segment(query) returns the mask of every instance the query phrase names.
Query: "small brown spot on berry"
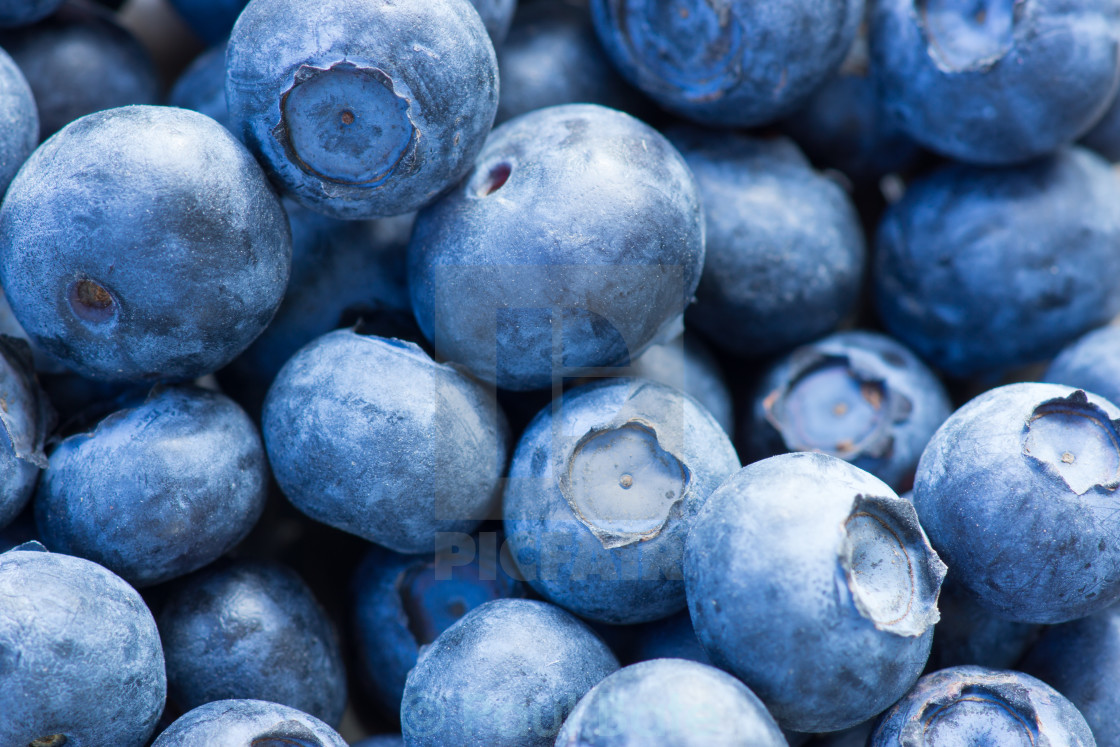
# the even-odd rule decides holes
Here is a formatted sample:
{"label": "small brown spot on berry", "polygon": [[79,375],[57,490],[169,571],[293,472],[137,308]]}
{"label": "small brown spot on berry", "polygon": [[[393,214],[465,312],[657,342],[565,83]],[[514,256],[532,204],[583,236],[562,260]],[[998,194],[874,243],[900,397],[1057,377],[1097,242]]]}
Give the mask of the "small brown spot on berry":
{"label": "small brown spot on berry", "polygon": [[348,110],[344,110],[341,114],[341,120],[344,125],[349,125],[353,124],[355,120],[355,116],[352,112]]}
{"label": "small brown spot on berry", "polygon": [[115,312],[115,305],[114,298],[107,289],[91,279],[82,279],[71,285],[69,292],[69,300],[71,308],[78,317],[84,320],[94,322],[102,322],[111,319]]}

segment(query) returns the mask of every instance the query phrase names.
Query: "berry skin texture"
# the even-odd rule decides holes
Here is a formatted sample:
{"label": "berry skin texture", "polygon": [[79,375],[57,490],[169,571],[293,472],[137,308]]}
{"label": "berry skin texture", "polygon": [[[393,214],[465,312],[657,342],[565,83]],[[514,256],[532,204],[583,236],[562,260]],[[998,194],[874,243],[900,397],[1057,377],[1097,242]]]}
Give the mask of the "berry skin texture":
{"label": "berry skin texture", "polygon": [[746,466],[716,489],[694,521],[686,543],[684,570],[689,607],[696,633],[715,665],[737,676],[762,700],[782,728],[806,732],[837,731],[872,718],[908,691],[925,666],[938,613],[936,602],[946,568],[929,544],[911,504],[875,477],[835,457],[806,451],[771,457]]}
{"label": "berry skin texture", "polygon": [[945,165],[910,185],[901,201],[892,206],[879,225],[873,270],[874,300],[886,330],[938,370],[958,378],[999,371],[1052,357],[1074,338],[1120,314],[1120,293],[1113,279],[1120,276],[1120,212],[1120,184],[1107,163],[1091,151],[1075,147],[1060,150],[1051,157],[1010,168],[986,168],[957,164]]}
{"label": "berry skin texture", "polygon": [[1096,747],[1097,743],[1085,720],[1072,703],[1044,682],[1020,672],[996,670],[973,666],[960,666],[937,671],[922,677],[909,693],[882,715],[868,742],[868,747],[905,747],[912,744],[920,744],[926,747],[954,747],[962,744],[1028,747],[1035,745],[1061,745],[1065,747]]}
{"label": "berry skin texture", "polygon": [[166,107],[134,106],[94,113],[71,124],[37,149],[13,182],[0,209],[0,282],[21,326],[39,346],[85,377],[107,380],[190,379],[210,373],[232,360],[265,328],[279,305],[288,280],[291,258],[290,233],[282,205],[249,152],[216,122],[196,112]]}
{"label": "berry skin texture", "polygon": [[230,564],[216,565],[172,587],[157,620],[167,661],[169,696],[184,711],[218,700],[255,699],[290,706],[334,726],[340,722],[347,698],[346,675],[334,626],[306,584],[296,573],[281,564],[239,560]]}
{"label": "berry skin texture", "polygon": [[569,390],[560,402],[546,407],[526,429],[514,454],[503,500],[503,516],[510,552],[523,577],[547,599],[586,618],[615,625],[648,622],[682,610],[686,603],[681,568],[685,537],[711,493],[741,465],[728,436],[696,401],[671,387],[640,379],[614,378]]}
{"label": "berry skin texture", "polygon": [[591,0],[591,11],[601,43],[622,75],[667,110],[703,125],[738,128],[769,123],[793,111],[842,63],[863,16],[864,0],[790,0],[765,3],[737,0]]}
{"label": "berry skin texture", "polygon": [[237,545],[250,531],[263,510],[267,493],[268,468],[261,438],[253,422],[238,405],[224,395],[192,387],[155,389],[144,402],[109,415],[90,431],[72,436],[58,445],[40,482],[35,502],[36,522],[45,543],[50,549],[89,558],[116,572],[138,588],[160,583],[206,566]]}
{"label": "berry skin texture", "polygon": [[656,130],[626,114],[595,105],[572,104],[536,110],[495,128],[468,178],[418,215],[409,247],[409,281],[412,306],[420,328],[441,356],[464,365],[477,377],[507,389],[523,391],[548,387],[563,367],[611,366],[636,358],[646,346],[679,330],[678,320],[693,296],[704,260],[704,234],[700,198],[693,176],[677,151]]}
{"label": "berry skin texture", "polygon": [[283,192],[310,208],[339,219],[386,217],[415,211],[464,176],[493,123],[498,101],[498,70],[494,48],[479,15],[465,0],[428,0],[402,3],[391,0],[252,0],[234,25],[227,52],[226,94],[233,128],[263,164]]}
{"label": "berry skin texture", "polygon": [[917,142],[948,157],[965,162],[994,165],[1017,163],[1048,154],[1082,136],[1104,113],[1114,96],[1120,71],[1120,4],[1112,0],[981,0],[884,0],[874,3],[869,22],[873,74],[890,117]]}
{"label": "berry skin texture", "polygon": [[843,331],[801,347],[776,362],[764,375],[752,403],[750,421],[744,424],[744,438],[751,461],[790,451],[816,450],[842,458],[880,478],[898,492],[910,487],[921,453],[937,429],[952,413],[950,398],[936,376],[908,349],[885,335],[861,331]]}
{"label": "berry skin texture", "polygon": [[30,543],[0,555],[0,714],[0,744],[22,746],[56,735],[64,735],[66,747],[144,747],[164,707],[166,695],[164,658],[156,623],[139,594],[115,574],[88,560],[43,551],[41,545]]}
{"label": "berry skin texture", "polygon": [[708,665],[677,659],[659,659],[625,667],[606,678],[584,696],[566,721],[557,739],[556,747],[641,747],[654,744],[673,745],[677,747],[736,747],[743,744],[758,747],[787,747],[786,739],[760,700],[745,686],[729,674]]}
{"label": "berry skin texture", "polygon": [[41,471],[48,463],[43,449],[50,426],[50,406],[34,377],[30,348],[21,340],[0,335],[0,530],[10,524],[19,514],[32,496]]}
{"label": "berry skin texture", "polygon": [[552,747],[563,722],[582,696],[619,666],[609,648],[582,622],[555,606],[536,600],[494,600],[473,610],[439,636],[422,654],[407,680],[400,714],[406,744],[412,747],[461,747],[472,743],[492,747]]}
{"label": "berry skin texture", "polygon": [[435,362],[415,344],[339,330],[318,338],[298,352],[280,371],[266,397],[262,422],[266,447],[277,482],[294,506],[311,518],[402,553],[430,553],[454,534],[470,532],[489,516],[497,501],[507,454],[507,425],[491,392],[456,368]]}
{"label": "berry skin texture", "polygon": [[26,79],[10,56],[0,49],[0,196],[1,198],[16,173],[39,142],[39,119],[35,101]]}
{"label": "berry skin texture", "polygon": [[291,707],[264,701],[240,699],[214,701],[189,711],[174,722],[152,743],[152,747],[279,747],[346,747],[346,743],[338,733],[318,719]]}
{"label": "berry skin texture", "polygon": [[1120,408],[1096,395],[1061,385],[1023,382],[988,390],[959,409],[942,425],[920,457],[912,499],[931,542],[952,569],[954,578],[976,602],[1007,619],[1030,623],[1058,623],[1089,615],[1120,600],[1120,543],[1114,527],[1120,492]]}

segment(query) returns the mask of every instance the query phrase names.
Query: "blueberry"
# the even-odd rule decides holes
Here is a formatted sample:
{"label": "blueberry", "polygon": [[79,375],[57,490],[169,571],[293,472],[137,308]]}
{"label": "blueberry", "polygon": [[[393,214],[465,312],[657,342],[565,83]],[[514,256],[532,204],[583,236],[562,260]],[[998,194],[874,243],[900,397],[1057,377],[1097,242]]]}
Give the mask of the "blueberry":
{"label": "blueberry", "polygon": [[48,465],[43,448],[51,425],[49,404],[34,376],[30,349],[23,341],[0,334],[0,529],[14,520],[31,498],[41,469]]}
{"label": "blueberry", "polygon": [[1113,529],[1120,478],[1120,408],[1095,395],[1057,384],[1023,383],[991,389],[956,411],[938,430],[921,457],[914,486],[914,504],[932,542],[968,595],[1002,617],[1020,622],[1057,623],[1088,615],[1120,600],[1120,538]]}
{"label": "blueberry", "polygon": [[0,599],[4,600],[0,626],[0,745],[45,747],[98,747],[102,745],[142,747],[155,727],[164,705],[166,693],[164,659],[156,624],[140,595],[120,578],[93,562],[64,555],[18,548],[0,555]]}
{"label": "blueberry", "polygon": [[650,345],[631,365],[631,374],[638,378],[649,379],[678,389],[691,396],[709,412],[727,434],[734,433],[734,421],[732,397],[726,378],[718,362],[700,339],[691,335],[684,335],[667,342]]}
{"label": "blueberry", "polygon": [[0,27],[15,27],[28,25],[45,18],[62,5],[63,0],[0,0]]}
{"label": "blueberry", "polygon": [[768,123],[796,109],[841,62],[851,44],[863,13],[863,0],[791,0],[779,3],[761,3],[739,0],[591,0],[594,23],[604,47],[622,74],[666,109],[702,124],[727,127],[745,127]]}
{"label": "blueberry", "polygon": [[1115,92],[1120,62],[1120,5],[1110,0],[1069,3],[1056,0],[883,0],[874,4],[871,20],[872,69],[890,114],[904,131],[925,146],[958,160],[987,164],[1008,164],[1041,156],[1077,139],[1101,117]]}
{"label": "blueberry", "polygon": [[194,112],[165,107],[134,106],[95,113],[73,123],[37,149],[13,182],[0,210],[0,281],[20,323],[34,341],[82,375],[103,379],[190,379],[216,370],[241,352],[268,324],[281,300],[290,270],[290,235],[281,204],[248,151],[215,121]]}
{"label": "blueberry", "polygon": [[218,376],[222,385],[254,414],[259,414],[267,389],[281,368],[299,349],[316,338],[338,328],[359,324],[362,333],[413,340],[423,339],[411,313],[407,287],[406,250],[414,216],[408,215],[372,221],[339,221],[314,212],[285,199],[293,240],[291,281],[275,317],[262,334]]}
{"label": "blueberry", "polygon": [[227,39],[237,18],[248,3],[248,0],[170,0],[171,5],[201,39],[208,44],[219,44]]}
{"label": "blueberry", "polygon": [[684,567],[690,612],[699,638],[714,664],[733,673],[761,698],[782,727],[807,732],[840,730],[867,720],[901,697],[913,684],[925,665],[937,616],[936,599],[946,568],[930,547],[913,507],[878,479],[840,459],[823,454],[802,452],[774,457],[746,466],[717,489],[697,516],[687,540]]}
{"label": "blueberry", "polygon": [[962,744],[1019,747],[1047,744],[1068,747],[1095,747],[1096,743],[1084,718],[1066,698],[1043,682],[1023,673],[965,666],[945,669],[924,676],[909,694],[883,715],[868,743],[868,747],[901,747],[918,741],[929,747],[951,747]]}
{"label": "blueberry", "polygon": [[401,711],[404,738],[409,747],[461,747],[467,743],[496,747],[552,747],[563,722],[582,696],[619,666],[613,654],[591,630],[565,611],[544,602],[506,599],[489,602],[473,610],[439,636],[422,654],[407,679]]}
{"label": "blueberry", "polygon": [[232,548],[246,536],[259,517],[265,501],[268,469],[260,436],[246,414],[227,397],[207,390],[185,387],[156,390],[144,402],[106,417],[92,431],[69,437],[54,450],[35,497],[36,522],[48,548],[95,560],[139,587],[159,583],[203,567]]}
{"label": "blueberry", "polygon": [[151,747],[346,747],[346,743],[338,733],[318,719],[291,707],[259,700],[222,700],[212,702],[194,709],[179,718],[157,737]]}
{"label": "blueberry", "polygon": [[679,747],[713,747],[719,745],[750,745],[754,747],[786,747],[786,740],[763,704],[747,687],[730,675],[707,665],[679,659],[661,659],[636,664],[621,669],[603,680],[584,696],[566,721],[556,741],[556,747],[634,747],[657,744]]}
{"label": "blueberry", "polygon": [[790,451],[818,451],[842,458],[878,477],[899,492],[911,485],[920,455],[935,431],[953,411],[949,397],[935,375],[908,349],[886,336],[868,331],[840,332],[799,348],[774,364],[764,376],[753,399],[747,439],[752,460]]}
{"label": "blueberry", "polygon": [[160,98],[159,83],[153,63],[146,50],[132,34],[118,23],[110,12],[97,6],[79,2],[68,2],[55,14],[38,24],[18,31],[0,34],[0,44],[16,62],[30,85],[38,111],[41,138],[46,139],[74,120],[90,113],[121,106],[156,104]]}
{"label": "blueberry", "polygon": [[1012,168],[989,169],[960,165],[947,165],[911,185],[902,200],[891,207],[879,227],[873,272],[877,309],[887,330],[934,366],[955,378],[993,372],[1054,356],[1070,339],[1106,322],[1120,311],[1120,296],[1110,278],[1120,276],[1120,254],[1115,249],[1120,241],[1120,185],[1106,162],[1087,150],[1071,147],[1047,159]]}
{"label": "blueberry", "polygon": [[642,379],[609,379],[569,391],[539,414],[522,435],[513,458],[502,507],[510,552],[523,577],[546,598],[589,619],[615,624],[644,622],[664,617],[685,608],[685,588],[681,568],[685,537],[712,491],[741,464],[727,435],[695,400],[672,388]]}
{"label": "blueberry", "polygon": [[206,50],[196,57],[177,79],[169,95],[168,105],[194,110],[210,117],[228,129],[232,129],[226,99],[225,87],[226,59],[226,43],[222,42]]}
{"label": "blueberry", "polygon": [[1084,717],[1098,743],[1103,746],[1120,744],[1120,658],[1120,608],[1113,606],[1093,615],[1047,629],[1020,664],[1023,671],[1046,682],[1067,697]]}
{"label": "blueberry", "polygon": [[496,111],[498,91],[496,55],[478,14],[464,0],[430,0],[402,3],[385,0],[253,0],[240,16],[230,38],[227,59],[227,99],[233,127],[285,191],[302,204],[337,218],[366,218],[397,215],[418,209],[461,178],[482,146]]}
{"label": "blueberry", "polygon": [[340,722],[347,698],[346,675],[333,625],[311,591],[298,575],[281,564],[242,561],[223,567],[213,567],[174,585],[157,618],[166,658],[169,698],[186,711],[212,701],[240,699],[263,700],[292,707],[334,726]]}
{"label": "blueberry", "polygon": [[26,79],[10,56],[0,48],[0,197],[2,197],[12,179],[39,142],[39,120],[34,97]]}
{"label": "blueberry", "polygon": [[703,223],[696,183],[682,158],[661,134],[628,115],[599,106],[574,104],[537,110],[506,123],[492,133],[471,174],[460,185],[418,216],[409,249],[409,280],[413,309],[420,327],[440,355],[466,365],[475,375],[509,389],[524,390],[548,387],[564,368],[608,366],[626,362],[673,325],[693,296],[703,262]]}
{"label": "blueberry", "polygon": [[795,139],[808,156],[819,166],[838,169],[858,187],[874,186],[885,175],[906,170],[916,165],[921,152],[915,142],[900,130],[889,116],[872,74],[866,29],[866,24],[861,24],[856,39],[839,69],[812,93],[804,105],[782,122],[782,130]]}
{"label": "blueberry", "polygon": [[414,344],[341,330],[322,336],[302,349],[282,369],[270,389],[264,405],[263,428],[268,455],[278,483],[292,504],[312,518],[402,553],[432,552],[454,532],[471,532],[494,508],[506,459],[506,424],[492,394],[457,368],[436,363]]}
{"label": "blueberry", "polygon": [[378,704],[391,713],[399,713],[407,675],[415,665],[422,649],[470,610],[495,599],[524,596],[525,586],[506,573],[504,557],[499,563],[497,533],[487,532],[476,539],[464,534],[455,548],[434,556],[404,556],[374,546],[356,571],[352,584],[354,600],[353,628],[361,672]]}
{"label": "blueberry", "polygon": [[576,103],[594,103],[639,114],[646,107],[640,94],[626,83],[611,64],[597,38],[587,8],[555,0],[528,4],[519,9],[507,40],[497,48],[501,80],[497,122],[503,122],[530,111],[551,106]]}
{"label": "blueberry", "polygon": [[1095,393],[1114,403],[1120,403],[1120,326],[1109,326],[1090,332],[1068,345],[1049,365],[1043,375],[1043,381],[1081,388]]}
{"label": "blueberry", "polygon": [[721,349],[739,356],[759,357],[783,351],[832,331],[855,307],[859,297],[866,252],[862,229],[852,202],[835,182],[815,172],[792,142],[784,138],[762,140],[732,133],[718,135],[695,128],[672,129],[668,134],[696,176],[704,206],[707,233],[705,263],[694,306],[689,309],[688,322]]}

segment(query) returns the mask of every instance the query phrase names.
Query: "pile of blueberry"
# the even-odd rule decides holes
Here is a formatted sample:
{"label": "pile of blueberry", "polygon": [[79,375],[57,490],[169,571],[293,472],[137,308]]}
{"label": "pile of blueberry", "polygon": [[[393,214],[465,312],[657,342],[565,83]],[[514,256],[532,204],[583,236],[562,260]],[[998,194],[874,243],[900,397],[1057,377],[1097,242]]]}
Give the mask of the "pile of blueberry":
{"label": "pile of blueberry", "polygon": [[1120,747],[1120,324],[1120,182],[1108,159],[1120,158],[1120,0],[514,0],[127,0],[0,0],[0,747],[772,747]]}

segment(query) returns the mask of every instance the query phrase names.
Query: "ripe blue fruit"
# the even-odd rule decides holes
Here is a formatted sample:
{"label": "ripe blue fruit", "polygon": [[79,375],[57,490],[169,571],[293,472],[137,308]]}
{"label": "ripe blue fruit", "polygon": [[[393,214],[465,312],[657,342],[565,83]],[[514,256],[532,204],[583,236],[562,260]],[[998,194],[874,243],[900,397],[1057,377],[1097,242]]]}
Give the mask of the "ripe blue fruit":
{"label": "ripe blue fruit", "polygon": [[165,655],[170,698],[185,711],[212,701],[232,699],[263,700],[292,707],[337,727],[347,699],[346,675],[334,626],[310,589],[293,570],[276,563],[242,561],[215,565],[171,587],[157,618]]}
{"label": "ripe blue fruit", "polygon": [[229,130],[231,126],[225,92],[226,45],[224,42],[201,52],[180,75],[169,94],[168,103],[172,106],[194,110],[210,117]]}
{"label": "ripe blue fruit", "polygon": [[953,410],[947,393],[935,375],[907,348],[883,334],[846,330],[798,348],[771,366],[758,386],[744,431],[752,460],[791,451],[818,451],[842,458],[878,477],[896,490],[908,489],[925,445]]}
{"label": "ripe blue fruit", "polygon": [[491,600],[525,596],[526,585],[510,577],[498,559],[498,535],[490,531],[475,540],[464,534],[454,551],[435,555],[405,556],[374,546],[356,571],[351,585],[354,599],[353,627],[361,675],[379,705],[389,713],[399,713],[405,684],[409,671],[415,666],[421,651],[466,613]]}
{"label": "ripe blue fruit", "polygon": [[688,322],[720,348],[737,356],[761,357],[784,351],[832,331],[857,305],[866,261],[865,240],[854,205],[838,184],[813,170],[796,145],[786,138],[760,139],[732,133],[717,139],[701,128],[674,128],[667,133],[696,176],[704,207],[706,227],[705,262],[694,305],[688,309]]}
{"label": "ripe blue fruit", "polygon": [[1120,326],[1107,326],[1088,333],[1068,345],[1050,363],[1043,375],[1043,380],[1047,382],[1085,389],[1101,396],[1115,404],[1120,403]]}
{"label": "ripe blue fruit", "polygon": [[671,387],[640,379],[617,378],[573,389],[538,415],[522,435],[514,455],[503,500],[503,514],[510,552],[523,577],[547,599],[588,619],[614,624],[643,623],[669,615],[685,607],[685,588],[681,568],[685,537],[713,490],[741,465],[728,436],[696,401]]}
{"label": "ripe blue fruit", "polygon": [[787,747],[786,739],[760,700],[745,686],[729,674],[708,665],[679,659],[657,659],[628,666],[607,677],[584,696],[565,722],[556,742],[556,747],[639,747],[656,744],[678,747],[729,747],[733,745],[750,745],[754,747]]}
{"label": "ripe blue fruit", "polygon": [[843,61],[863,15],[863,0],[792,1],[757,3],[746,0],[676,0],[592,0],[591,7],[596,28],[605,49],[623,75],[667,110],[702,124],[726,127],[745,127],[767,123],[793,111]]}
{"label": "ripe blue fruit", "polygon": [[713,493],[694,521],[686,543],[684,568],[689,607],[697,635],[714,664],[738,676],[764,703],[783,728],[808,732],[841,730],[867,720],[897,700],[913,685],[926,663],[937,615],[936,599],[946,568],[929,544],[912,505],[873,476],[833,456],[800,451],[749,464],[725,482]]}
{"label": "ripe blue fruit", "polygon": [[62,4],[63,0],[0,0],[0,27],[16,27],[31,24],[47,16],[53,12]]}
{"label": "ripe blue fruit", "polygon": [[914,733],[920,735],[921,744],[931,747],[951,747],[962,744],[985,744],[1007,746],[1050,744],[1072,747],[1095,747],[1097,743],[1085,720],[1072,703],[1044,682],[1023,673],[964,666],[940,670],[924,676],[905,697],[883,714],[868,743],[868,747],[901,747],[912,743]]}
{"label": "ripe blue fruit", "polygon": [[259,700],[220,700],[205,704],[186,713],[175,721],[155,739],[151,747],[218,747],[249,745],[253,747],[346,747],[346,741],[330,727],[318,719],[291,707]]}
{"label": "ripe blue fruit", "polygon": [[1114,745],[1120,743],[1120,637],[1120,610],[1113,606],[1093,615],[1046,629],[1021,662],[1019,668],[1061,692],[1081,712],[1099,745]]}
{"label": "ripe blue fruit", "polygon": [[548,387],[564,368],[609,366],[627,362],[661,334],[667,339],[697,286],[704,257],[701,201],[693,177],[683,159],[661,134],[633,117],[601,106],[574,104],[532,111],[495,129],[467,179],[418,216],[409,247],[409,279],[412,307],[421,329],[442,356],[466,366],[476,376],[506,389],[527,390]]}
{"label": "ripe blue fruit", "polygon": [[472,532],[496,505],[507,452],[505,420],[491,392],[453,366],[436,363],[415,344],[339,330],[318,338],[295,355],[278,374],[266,398],[262,423],[269,460],[282,491],[299,510],[312,518],[402,553],[432,552],[453,533]]}
{"label": "ripe blue fruit", "polygon": [[1120,293],[1111,278],[1120,276],[1120,212],[1120,183],[1105,160],[1082,148],[1066,148],[1051,157],[1010,168],[985,168],[957,164],[945,165],[911,184],[901,201],[892,206],[879,225],[873,272],[875,300],[881,318],[888,331],[934,367],[956,378],[996,372],[1053,356],[1074,337],[1106,322],[1120,311]]}
{"label": "ripe blue fruit", "polygon": [[988,390],[959,409],[942,425],[923,452],[916,475],[913,502],[932,543],[953,570],[954,579],[980,604],[1005,618],[1021,622],[1058,623],[1090,614],[1120,600],[1120,540],[1114,528],[1120,482],[1120,408],[1094,394],[1055,384],[1021,383]]}
{"label": "ripe blue fruit", "polygon": [[28,82],[10,56],[0,48],[0,198],[18,170],[39,142],[39,120],[35,102]]}
{"label": "ripe blue fruit", "polygon": [[1060,1],[974,0],[884,0],[874,3],[870,24],[873,73],[890,116],[916,141],[953,159],[982,164],[1010,164],[1041,156],[1077,139],[1099,119],[1113,98],[1120,69],[1120,4],[1110,0],[1069,3]]}
{"label": "ripe blue fruit", "polygon": [[231,549],[247,535],[261,514],[267,494],[268,468],[259,432],[245,412],[224,395],[192,387],[156,388],[146,400],[109,415],[90,430],[67,438],[52,452],[49,465],[40,482],[35,503],[37,525],[48,548],[97,561],[138,587],[156,584],[204,567]]}
{"label": "ripe blue fruit", "polygon": [[101,7],[85,2],[67,2],[57,12],[36,25],[24,29],[0,33],[0,44],[18,64],[34,94],[40,122],[40,137],[45,139],[80,117],[97,111],[130,105],[153,105],[161,101],[160,85],[153,62],[146,49],[133,34],[117,22],[113,14]]}
{"label": "ripe blue fruit", "polygon": [[587,9],[578,3],[554,1],[528,3],[518,10],[515,21],[505,42],[497,47],[501,83],[497,117],[499,123],[540,108],[573,103],[593,103],[634,113],[650,108],[649,103],[619,75],[611,64],[597,38]]}
{"label": "ripe blue fruit", "polygon": [[431,0],[403,3],[381,0],[252,0],[236,22],[228,46],[226,94],[233,128],[265,166],[282,190],[304,205],[336,218],[370,218],[403,214],[424,206],[468,171],[493,122],[498,99],[498,71],[494,50],[480,16],[465,0]]}
{"label": "ripe blue fruit", "polygon": [[423,338],[412,317],[407,289],[406,250],[414,216],[408,215],[370,221],[338,221],[285,199],[293,243],[291,280],[282,302],[269,326],[245,351],[218,373],[219,383],[254,415],[259,415],[267,390],[281,368],[298,350],[316,338],[339,328],[359,324],[363,333],[419,341]]}
{"label": "ripe blue fruit", "polygon": [[31,498],[41,469],[47,466],[46,456],[43,450],[50,426],[50,406],[34,377],[30,350],[26,344],[14,338],[0,335],[0,444],[0,529],[12,522]]}
{"label": "ripe blue fruit", "polygon": [[412,747],[461,747],[466,744],[484,744],[490,747],[552,747],[563,722],[581,697],[602,679],[618,669],[618,662],[604,643],[582,622],[555,606],[539,601],[506,599],[489,602],[473,610],[439,636],[422,654],[408,677],[400,712],[405,742]]}
{"label": "ripe blue fruit", "polygon": [[48,744],[105,745],[140,747],[146,744],[164,707],[166,692],[164,658],[155,621],[139,594],[122,579],[93,562],[61,554],[48,553],[31,543],[0,555],[0,598],[4,599],[0,623],[0,745]]}
{"label": "ripe blue fruit", "polygon": [[115,380],[190,379],[213,371],[232,360],[265,328],[281,302],[290,269],[291,239],[283,208],[251,154],[219,124],[196,112],[166,107],[134,106],[94,113],[75,122],[37,149],[13,182],[0,209],[0,281],[17,318],[29,336],[46,351],[86,377]]}

